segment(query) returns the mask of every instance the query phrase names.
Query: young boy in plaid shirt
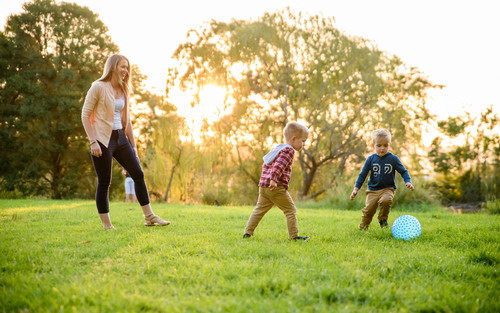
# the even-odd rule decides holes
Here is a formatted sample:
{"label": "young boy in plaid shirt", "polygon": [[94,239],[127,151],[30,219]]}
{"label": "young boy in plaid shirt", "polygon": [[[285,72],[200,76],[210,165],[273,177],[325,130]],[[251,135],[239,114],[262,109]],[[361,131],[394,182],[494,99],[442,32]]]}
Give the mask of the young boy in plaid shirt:
{"label": "young boy in plaid shirt", "polygon": [[291,197],[288,192],[288,185],[291,174],[295,151],[301,150],[307,140],[309,132],[305,126],[296,122],[289,122],[285,127],[283,133],[287,144],[279,144],[272,149],[269,153],[264,156],[264,162],[262,166],[262,172],[259,184],[259,195],[256,206],[248,220],[243,238],[247,238],[252,236],[255,229],[265,214],[275,205],[282,210],[286,217],[289,239],[298,240],[306,240],[310,237],[298,235],[298,225],[296,215],[296,207]]}

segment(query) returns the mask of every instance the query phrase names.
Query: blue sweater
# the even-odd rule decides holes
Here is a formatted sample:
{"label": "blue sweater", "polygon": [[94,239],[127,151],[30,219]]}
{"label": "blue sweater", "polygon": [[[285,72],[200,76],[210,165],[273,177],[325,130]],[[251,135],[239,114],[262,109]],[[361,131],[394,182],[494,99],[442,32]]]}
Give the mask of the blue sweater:
{"label": "blue sweater", "polygon": [[398,157],[389,152],[382,157],[381,157],[374,153],[367,158],[362,169],[361,170],[355,184],[355,188],[361,188],[369,171],[370,173],[370,177],[368,183],[368,190],[379,190],[387,188],[392,188],[396,189],[395,178],[395,172],[398,171],[403,178],[405,183],[411,182],[410,175]]}

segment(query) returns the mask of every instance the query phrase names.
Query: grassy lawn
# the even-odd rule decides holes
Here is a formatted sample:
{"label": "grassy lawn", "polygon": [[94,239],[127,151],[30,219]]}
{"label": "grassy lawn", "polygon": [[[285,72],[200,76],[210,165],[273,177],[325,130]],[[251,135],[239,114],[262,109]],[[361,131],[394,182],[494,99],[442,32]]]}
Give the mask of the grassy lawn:
{"label": "grassy lawn", "polygon": [[309,242],[294,242],[287,240],[285,218],[279,209],[272,209],[258,227],[254,237],[244,240],[240,238],[252,207],[217,207],[156,204],[154,208],[157,214],[174,222],[168,227],[144,227],[139,206],[122,203],[111,203],[111,212],[116,231],[102,231],[93,201],[0,200],[0,312],[285,312],[500,312],[500,216],[482,214],[455,215],[442,211],[420,213],[395,210],[390,214],[390,225],[398,215],[409,214],[419,218],[424,234],[410,242],[393,239],[389,229],[380,229],[375,220],[370,231],[362,232],[356,229],[361,211],[299,208],[298,216],[301,234],[312,236]]}

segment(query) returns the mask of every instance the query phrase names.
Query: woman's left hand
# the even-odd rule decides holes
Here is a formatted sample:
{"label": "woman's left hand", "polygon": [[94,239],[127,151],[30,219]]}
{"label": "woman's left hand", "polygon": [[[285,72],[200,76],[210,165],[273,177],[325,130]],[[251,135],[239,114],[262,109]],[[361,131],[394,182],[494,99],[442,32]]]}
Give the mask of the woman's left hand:
{"label": "woman's left hand", "polygon": [[133,149],[137,159],[139,160],[139,156],[138,152],[137,147],[134,147]]}

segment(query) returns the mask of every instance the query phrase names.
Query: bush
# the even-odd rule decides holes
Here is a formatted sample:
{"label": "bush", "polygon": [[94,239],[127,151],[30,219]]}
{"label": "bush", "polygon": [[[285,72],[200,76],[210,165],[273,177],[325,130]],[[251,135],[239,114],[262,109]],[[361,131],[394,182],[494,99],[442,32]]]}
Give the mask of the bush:
{"label": "bush", "polygon": [[394,208],[403,207],[407,210],[423,211],[427,211],[429,207],[436,207],[440,206],[440,203],[438,194],[432,186],[431,181],[423,177],[412,177],[412,183],[415,187],[414,191],[408,190],[402,179],[397,179],[397,189],[393,206]]}
{"label": "bush", "polygon": [[231,195],[227,189],[223,188],[220,188],[210,187],[208,188],[207,188],[203,191],[201,200],[203,204],[214,205],[218,204],[219,205],[226,205],[230,203],[231,201]]}
{"label": "bush", "polygon": [[495,200],[487,201],[485,205],[485,208],[488,213],[493,214],[500,214],[500,200],[496,199]]}
{"label": "bush", "polygon": [[7,190],[2,190],[0,187],[0,199],[20,199],[24,198],[24,196],[21,192],[16,189],[16,190],[9,191]]}
{"label": "bush", "polygon": [[[412,182],[415,187],[413,192],[407,189],[401,177],[396,177],[397,188],[394,200],[393,208],[404,207],[404,210],[427,211],[439,206],[439,202],[437,194],[430,185],[429,181],[421,177],[412,177]],[[367,182],[366,181],[354,200],[351,201],[349,198],[353,189],[353,185],[355,181],[356,177],[346,177],[338,186],[331,191],[325,199],[315,203],[305,202],[302,204],[311,207],[331,208],[349,210],[361,210],[365,205]]]}
{"label": "bush", "polygon": [[323,207],[338,209],[349,210],[360,210],[364,207],[365,201],[365,190],[361,189],[354,200],[350,200],[350,196],[352,192],[353,188],[353,183],[356,179],[346,179],[348,180],[343,180],[343,182],[332,190],[324,200],[318,202],[317,204]]}

